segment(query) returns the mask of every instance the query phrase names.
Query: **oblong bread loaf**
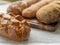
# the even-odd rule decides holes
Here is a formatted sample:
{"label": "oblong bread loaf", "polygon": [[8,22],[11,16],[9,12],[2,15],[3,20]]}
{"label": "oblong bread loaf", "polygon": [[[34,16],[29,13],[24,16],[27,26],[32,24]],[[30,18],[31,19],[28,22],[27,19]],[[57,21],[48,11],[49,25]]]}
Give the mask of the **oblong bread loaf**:
{"label": "oblong bread loaf", "polygon": [[42,0],[38,2],[30,6],[30,7],[23,10],[22,15],[24,17],[31,18],[36,17],[36,13],[39,9],[40,8],[47,4],[51,2],[53,0]]}

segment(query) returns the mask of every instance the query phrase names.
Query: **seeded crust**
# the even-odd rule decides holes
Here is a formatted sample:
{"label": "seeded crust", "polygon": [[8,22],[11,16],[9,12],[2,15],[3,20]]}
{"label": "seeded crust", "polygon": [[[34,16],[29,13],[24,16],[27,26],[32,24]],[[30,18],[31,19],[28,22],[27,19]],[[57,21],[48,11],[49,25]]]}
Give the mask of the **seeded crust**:
{"label": "seeded crust", "polygon": [[43,23],[48,24],[54,23],[59,21],[60,15],[60,2],[59,4],[60,1],[55,1],[53,2],[52,2],[49,4],[41,8],[37,11],[36,16],[39,21]]}
{"label": "seeded crust", "polygon": [[30,31],[30,26],[23,18],[19,16],[11,17],[10,15],[6,14],[0,14],[0,35],[8,38],[9,39],[16,41],[21,41],[28,40],[29,39]]}

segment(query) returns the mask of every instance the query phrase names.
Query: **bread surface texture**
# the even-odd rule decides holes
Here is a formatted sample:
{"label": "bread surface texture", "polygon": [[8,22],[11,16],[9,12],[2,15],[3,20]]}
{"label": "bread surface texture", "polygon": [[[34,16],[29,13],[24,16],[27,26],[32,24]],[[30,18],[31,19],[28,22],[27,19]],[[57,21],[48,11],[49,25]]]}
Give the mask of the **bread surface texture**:
{"label": "bread surface texture", "polygon": [[49,4],[41,8],[37,11],[36,16],[39,21],[43,23],[48,24],[54,23],[59,21],[60,15],[60,1],[54,1]]}
{"label": "bread surface texture", "polygon": [[24,17],[28,18],[32,18],[36,17],[36,12],[42,7],[46,5],[52,1],[53,0],[42,0],[38,2],[25,9],[23,10],[22,15]]}
{"label": "bread surface texture", "polygon": [[8,37],[6,38],[16,41],[21,41],[28,40],[29,39],[30,31],[30,26],[24,19],[19,16],[13,17],[7,14],[0,14],[0,35],[4,37]]}
{"label": "bread surface texture", "polygon": [[23,10],[33,4],[39,1],[40,0],[29,0],[25,1],[21,0],[23,1],[18,1],[14,2],[8,7],[7,12],[8,13],[10,13],[12,15],[19,15],[17,14],[21,15]]}

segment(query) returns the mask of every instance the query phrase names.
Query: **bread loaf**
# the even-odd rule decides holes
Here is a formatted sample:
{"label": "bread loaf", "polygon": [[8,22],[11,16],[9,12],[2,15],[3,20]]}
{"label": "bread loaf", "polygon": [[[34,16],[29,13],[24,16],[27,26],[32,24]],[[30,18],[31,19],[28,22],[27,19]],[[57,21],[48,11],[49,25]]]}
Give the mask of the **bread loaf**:
{"label": "bread loaf", "polygon": [[22,15],[24,17],[31,18],[36,17],[36,13],[39,9],[40,8],[47,4],[51,2],[53,0],[42,0],[38,2],[30,6],[30,7],[23,10]]}
{"label": "bread loaf", "polygon": [[46,24],[50,24],[53,23],[58,22],[58,21],[60,17],[60,1],[54,1],[49,4],[43,7],[38,10],[36,16],[39,21]]}
{"label": "bread loaf", "polygon": [[[16,41],[21,41],[28,40],[29,39],[30,31],[30,27],[28,23],[22,18],[20,16],[12,17],[10,15],[4,14],[0,14],[0,35],[8,38],[9,39]],[[20,19],[19,20],[19,18],[20,18]]]}
{"label": "bread loaf", "polygon": [[39,1],[40,0],[29,0],[25,1],[17,1],[13,3],[8,7],[7,12],[12,15],[16,15],[21,14],[24,9],[35,3]]}

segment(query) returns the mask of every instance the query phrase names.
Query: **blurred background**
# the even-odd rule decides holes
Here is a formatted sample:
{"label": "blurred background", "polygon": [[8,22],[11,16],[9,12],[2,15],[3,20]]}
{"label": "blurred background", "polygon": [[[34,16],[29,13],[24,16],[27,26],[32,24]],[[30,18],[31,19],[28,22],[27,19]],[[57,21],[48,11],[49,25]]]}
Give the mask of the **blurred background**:
{"label": "blurred background", "polygon": [[19,1],[17,0],[0,0],[0,4],[11,3],[9,2]]}
{"label": "blurred background", "polygon": [[[19,0],[0,0],[0,6],[1,4],[11,3],[11,2],[19,1]],[[21,0],[20,0],[21,1]],[[25,0],[26,1],[26,0]]]}
{"label": "blurred background", "polygon": [[10,2],[19,1],[17,0],[0,0],[1,1],[6,2]]}
{"label": "blurred background", "polygon": [[16,0],[0,0],[0,1],[11,2],[18,1]]}
{"label": "blurred background", "polygon": [[0,5],[3,4],[11,3],[12,2],[17,1],[19,0],[0,0]]}

